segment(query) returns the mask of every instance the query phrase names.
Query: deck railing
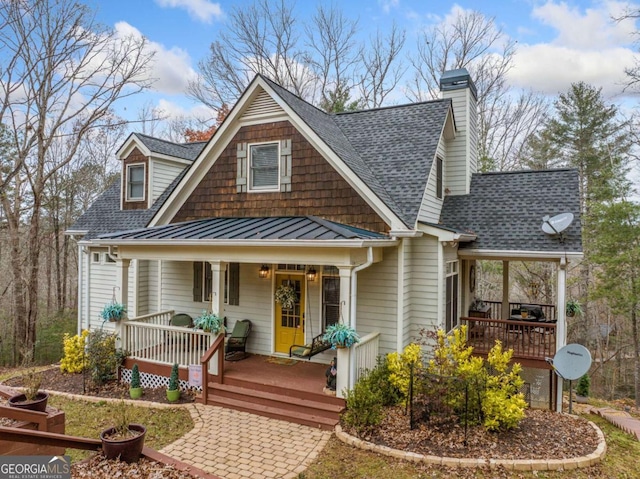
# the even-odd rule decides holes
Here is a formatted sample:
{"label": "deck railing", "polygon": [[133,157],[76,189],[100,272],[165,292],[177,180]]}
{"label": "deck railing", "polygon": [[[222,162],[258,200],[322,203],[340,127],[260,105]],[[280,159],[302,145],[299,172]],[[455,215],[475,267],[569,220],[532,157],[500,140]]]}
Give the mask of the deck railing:
{"label": "deck railing", "polygon": [[465,317],[461,318],[462,323],[468,325],[468,344],[474,348],[474,353],[487,354],[494,345],[496,340],[500,340],[504,350],[513,349],[513,358],[537,360],[543,360],[548,357],[554,357],[556,350],[556,323],[547,322],[517,321]]}
{"label": "deck railing", "polygon": [[354,345],[354,352],[356,356],[355,361],[356,361],[355,382],[357,382],[361,375],[368,370],[375,368],[377,359],[379,352],[379,341],[380,331],[375,331],[366,335],[360,339],[360,342]]}
{"label": "deck railing", "polygon": [[200,364],[200,359],[202,355],[211,345],[214,339],[214,335],[198,330],[177,326],[169,326],[168,324],[173,312],[166,311],[119,322],[121,346],[132,358],[166,364],[177,363],[182,366],[188,366],[192,364]]}
{"label": "deck railing", "polygon": [[[494,319],[502,318],[502,302],[498,301],[493,301],[483,300],[484,303],[490,306],[490,317]],[[556,314],[556,306],[551,304],[542,304],[534,303],[541,307],[546,319],[551,320],[557,319]],[[514,309],[520,309],[522,302],[509,302],[509,312]]]}

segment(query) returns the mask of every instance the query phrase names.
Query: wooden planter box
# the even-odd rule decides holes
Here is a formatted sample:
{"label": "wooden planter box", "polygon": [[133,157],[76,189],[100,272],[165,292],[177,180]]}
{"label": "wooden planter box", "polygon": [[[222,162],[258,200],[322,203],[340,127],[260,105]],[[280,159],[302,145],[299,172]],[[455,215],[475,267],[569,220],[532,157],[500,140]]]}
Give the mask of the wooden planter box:
{"label": "wooden planter box", "polygon": [[[31,430],[37,430],[43,432],[50,432],[64,434],[65,430],[65,412],[49,407],[46,412],[38,412],[5,406],[0,406],[0,417],[4,417],[18,421],[15,425],[9,426],[20,429]],[[49,446],[17,442],[4,440],[0,440],[0,455],[63,455],[65,451],[65,447],[53,446]]]}

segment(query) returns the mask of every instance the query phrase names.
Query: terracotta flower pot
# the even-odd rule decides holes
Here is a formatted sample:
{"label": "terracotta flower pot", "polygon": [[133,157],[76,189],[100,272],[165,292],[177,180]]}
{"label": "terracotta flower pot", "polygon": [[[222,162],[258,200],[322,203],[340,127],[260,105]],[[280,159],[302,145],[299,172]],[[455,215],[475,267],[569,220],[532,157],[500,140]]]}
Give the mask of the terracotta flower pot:
{"label": "terracotta flower pot", "polygon": [[28,401],[25,394],[21,394],[13,396],[9,399],[9,406],[29,410],[42,412],[46,412],[47,401],[49,397],[48,393],[42,392],[38,392],[35,399],[31,401]]}
{"label": "terracotta flower pot", "polygon": [[139,433],[138,435],[130,438],[122,439],[110,439],[109,437],[117,431],[114,427],[104,430],[100,435],[104,455],[108,459],[115,459],[119,458],[122,461],[129,463],[137,462],[141,454],[143,448],[146,431],[146,427],[139,424],[129,424],[129,430]]}

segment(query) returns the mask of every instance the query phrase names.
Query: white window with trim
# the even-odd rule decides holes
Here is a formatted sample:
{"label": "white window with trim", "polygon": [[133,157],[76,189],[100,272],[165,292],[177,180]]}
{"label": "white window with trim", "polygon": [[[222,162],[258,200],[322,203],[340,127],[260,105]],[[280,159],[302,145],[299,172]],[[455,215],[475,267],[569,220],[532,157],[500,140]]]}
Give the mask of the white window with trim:
{"label": "white window with trim", "polygon": [[94,264],[99,264],[101,263],[100,258],[101,254],[98,252],[93,252],[91,256],[92,260],[91,262]]}
{"label": "white window with trim", "polygon": [[126,190],[127,194],[126,197],[127,201],[139,201],[144,200],[145,182],[145,164],[132,164],[127,166],[127,181]]}
{"label": "white window with trim", "polygon": [[280,176],[279,165],[280,161],[279,142],[271,142],[269,143],[253,144],[249,146],[249,158],[248,162],[249,166],[249,191],[257,192],[272,191],[280,191]]}
{"label": "white window with trim", "polygon": [[459,285],[459,261],[446,261],[446,289],[445,312],[445,330],[448,332],[457,326],[459,318],[458,313]]}

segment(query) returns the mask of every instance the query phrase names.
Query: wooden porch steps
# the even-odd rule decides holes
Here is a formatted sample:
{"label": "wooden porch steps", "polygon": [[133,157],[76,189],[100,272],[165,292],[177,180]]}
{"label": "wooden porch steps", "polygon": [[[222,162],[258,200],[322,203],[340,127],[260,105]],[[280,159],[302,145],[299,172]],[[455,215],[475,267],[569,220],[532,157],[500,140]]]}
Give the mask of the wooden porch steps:
{"label": "wooden porch steps", "polygon": [[332,430],[338,422],[340,414],[344,409],[344,400],[323,394],[300,391],[291,388],[260,384],[242,380],[234,380],[227,382],[227,377],[224,384],[214,383],[209,383],[207,389],[208,395],[206,403],[264,416],[328,430]]}

